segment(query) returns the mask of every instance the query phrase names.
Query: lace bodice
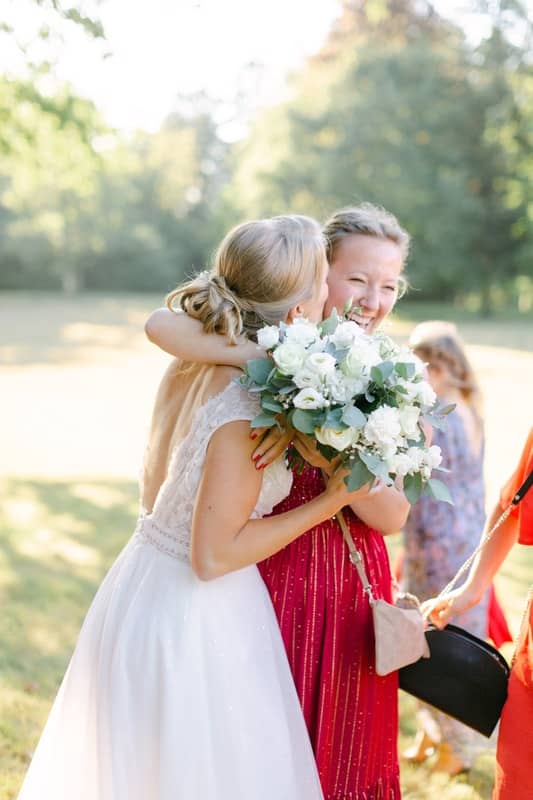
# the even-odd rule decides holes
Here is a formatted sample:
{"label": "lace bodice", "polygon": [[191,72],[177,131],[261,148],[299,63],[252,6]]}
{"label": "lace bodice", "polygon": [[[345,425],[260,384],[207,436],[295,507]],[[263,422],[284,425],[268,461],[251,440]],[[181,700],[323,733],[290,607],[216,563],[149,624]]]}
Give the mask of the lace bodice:
{"label": "lace bodice", "polygon": [[[150,541],[160,550],[185,561],[190,561],[190,537],[194,505],[199,486],[209,440],[217,429],[232,421],[253,419],[259,411],[259,400],[233,381],[223,391],[212,397],[195,412],[189,434],[177,445],[171,457],[167,476],[159,491],[153,510],[150,514],[141,514],[137,528],[137,534]],[[265,469],[261,491],[252,518],[266,516],[282,500],[289,494],[292,482],[292,475],[281,456]]]}

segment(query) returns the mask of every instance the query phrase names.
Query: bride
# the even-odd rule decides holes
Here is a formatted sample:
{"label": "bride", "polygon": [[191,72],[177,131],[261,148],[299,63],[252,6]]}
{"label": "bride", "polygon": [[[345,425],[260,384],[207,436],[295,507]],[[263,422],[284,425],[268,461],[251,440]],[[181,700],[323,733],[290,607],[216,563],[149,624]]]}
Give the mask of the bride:
{"label": "bride", "polygon": [[[135,532],[107,574],[87,614],[76,647],[19,796],[19,800],[301,800],[319,800],[322,796],[312,752],[272,604],[255,565],[352,501],[340,474],[333,477],[322,494],[304,505],[272,518],[264,518],[290,491],[291,475],[281,458],[260,472],[252,464],[249,422],[258,412],[257,400],[236,383],[237,369],[182,364],[176,374],[167,375],[156,400],[142,486],[142,510]],[[169,299],[201,320],[205,330],[224,333],[235,339],[262,326],[303,316],[319,320],[326,293],[327,260],[318,224],[306,217],[286,216],[242,224],[228,234],[218,250],[214,268],[174,291]]]}

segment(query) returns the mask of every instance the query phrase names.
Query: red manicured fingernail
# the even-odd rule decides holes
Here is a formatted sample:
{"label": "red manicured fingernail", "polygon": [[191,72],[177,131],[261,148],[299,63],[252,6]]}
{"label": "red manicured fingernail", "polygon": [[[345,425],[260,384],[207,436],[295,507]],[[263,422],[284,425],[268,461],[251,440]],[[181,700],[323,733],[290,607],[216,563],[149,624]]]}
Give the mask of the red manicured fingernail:
{"label": "red manicured fingernail", "polygon": [[250,434],[250,438],[253,440],[255,440],[257,437],[257,433],[253,432]]}
{"label": "red manicured fingernail", "polygon": [[252,459],[254,462],[258,460],[261,457],[260,454],[254,454],[252,457]]}

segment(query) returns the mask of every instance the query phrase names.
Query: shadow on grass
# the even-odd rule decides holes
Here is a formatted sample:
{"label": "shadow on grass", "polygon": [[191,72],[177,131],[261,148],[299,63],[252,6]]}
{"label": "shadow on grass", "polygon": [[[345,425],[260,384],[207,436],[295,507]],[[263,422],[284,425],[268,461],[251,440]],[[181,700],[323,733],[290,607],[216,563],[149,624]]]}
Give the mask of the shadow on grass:
{"label": "shadow on grass", "polygon": [[0,348],[0,356],[4,364],[31,366],[40,366],[44,364],[77,365],[89,359],[94,361],[98,354],[105,358],[110,350],[129,350],[134,345],[144,342],[143,325],[149,313],[163,302],[163,297],[149,295],[113,295],[90,293],[69,297],[53,293],[32,294],[0,292],[0,338],[4,344]]}
{"label": "shadow on grass", "polygon": [[133,531],[137,507],[137,487],[134,483],[123,481],[85,483],[81,482],[8,481],[4,487],[6,500],[0,518],[0,584],[3,612],[0,622],[0,636],[3,646],[0,655],[0,671],[11,686],[37,682],[45,692],[54,691],[69,658],[80,624],[98,585],[112,562]]}
{"label": "shadow on grass", "polygon": [[126,481],[54,482],[9,480],[2,484],[2,510],[0,514],[0,597],[2,612],[0,619],[0,796],[4,800],[15,799],[35,745],[71,655],[85,613],[104,575],[133,532],[137,511],[138,490],[135,483]]}

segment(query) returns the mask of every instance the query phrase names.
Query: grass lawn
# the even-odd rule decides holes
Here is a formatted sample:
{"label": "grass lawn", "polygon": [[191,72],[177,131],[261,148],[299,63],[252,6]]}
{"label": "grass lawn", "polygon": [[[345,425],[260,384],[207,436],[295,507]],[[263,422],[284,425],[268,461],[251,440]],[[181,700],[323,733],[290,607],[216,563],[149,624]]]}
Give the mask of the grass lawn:
{"label": "grass lawn", "polygon": [[[0,390],[4,411],[0,424],[0,604],[0,800],[14,799],[72,650],[83,616],[103,575],[132,532],[137,511],[137,477],[153,395],[166,359],[143,340],[142,321],[161,299],[147,296],[86,296],[69,300],[53,295],[4,295],[0,296],[0,358],[5,366],[0,376]],[[423,307],[424,317],[450,318],[453,313],[466,341],[484,391],[487,438],[486,472],[489,498],[494,499],[499,484],[511,469],[531,419],[533,388],[532,326],[519,318],[482,321],[442,308]],[[403,797],[415,800],[438,797],[442,800],[475,800],[491,798],[493,751],[489,748],[477,759],[471,774],[451,780],[430,773],[430,767],[402,767]],[[517,548],[503,567],[496,586],[515,630],[533,571],[533,549]],[[422,310],[405,305],[389,330],[392,335],[405,337]],[[402,695],[401,748],[405,746],[414,729],[414,701]]]}

